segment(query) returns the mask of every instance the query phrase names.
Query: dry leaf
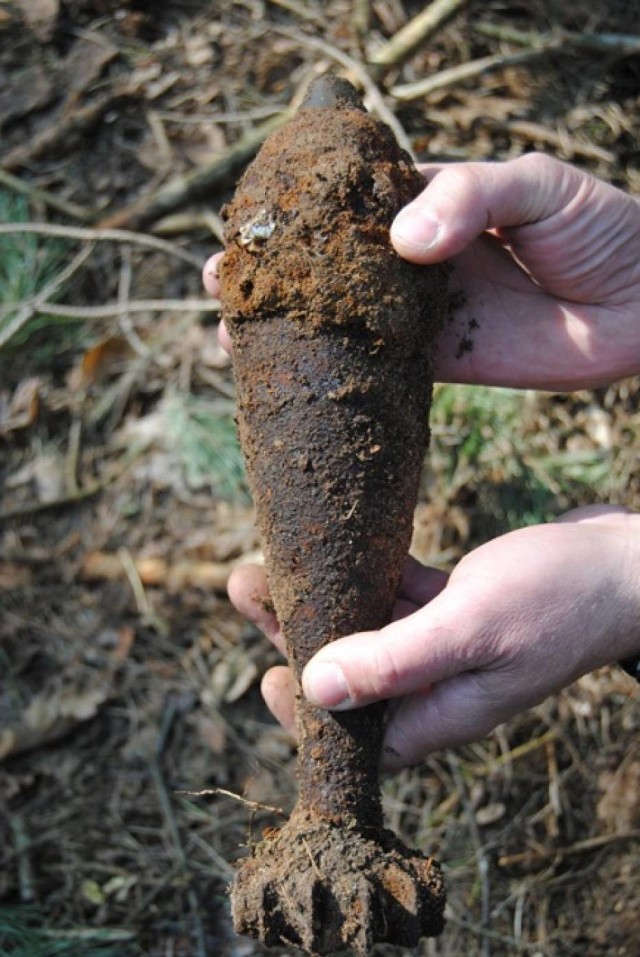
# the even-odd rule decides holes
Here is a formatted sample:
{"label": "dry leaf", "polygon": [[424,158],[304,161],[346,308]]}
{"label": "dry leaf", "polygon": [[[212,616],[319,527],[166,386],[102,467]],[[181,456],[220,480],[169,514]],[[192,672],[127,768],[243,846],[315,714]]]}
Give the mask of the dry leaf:
{"label": "dry leaf", "polygon": [[195,36],[186,37],[184,43],[184,52],[186,61],[190,66],[197,67],[203,66],[212,62],[214,58],[214,49],[210,42],[204,37],[200,35],[193,35]]}
{"label": "dry leaf", "polygon": [[125,338],[120,336],[108,336],[101,340],[85,352],[77,366],[73,369],[68,378],[68,386],[74,391],[92,386],[108,377],[119,364],[131,354],[131,348]]}
{"label": "dry leaf", "polygon": [[26,566],[10,562],[0,562],[0,591],[9,591],[13,589],[27,587],[32,581],[32,576],[31,569]]}
{"label": "dry leaf", "polygon": [[[240,559],[228,562],[188,561],[179,561],[171,565],[164,558],[152,557],[134,559],[134,566],[142,584],[147,587],[164,587],[170,594],[178,594],[186,588],[199,588],[206,591],[212,591],[225,593],[230,572]],[[119,554],[100,552],[91,552],[84,556],[80,572],[81,577],[87,581],[112,580],[126,580],[126,571]],[[258,560],[260,556],[251,556],[252,559]]]}
{"label": "dry leaf", "polygon": [[203,694],[203,701],[207,704],[216,707],[222,703],[233,703],[239,699],[255,681],[258,675],[258,669],[256,663],[249,655],[245,649],[237,647],[230,650],[224,656],[213,668],[210,677],[210,686]]}
{"label": "dry leaf", "polygon": [[5,401],[0,394],[0,435],[7,435],[12,432],[26,428],[33,424],[37,417],[40,405],[40,391],[42,384],[40,378],[32,377],[24,380],[17,386],[9,401]]}
{"label": "dry leaf", "polygon": [[479,826],[486,826],[496,823],[503,818],[506,812],[506,807],[504,803],[500,802],[495,802],[487,805],[476,810],[475,815],[476,821]]}
{"label": "dry leaf", "polygon": [[100,886],[95,880],[89,879],[82,880],[80,891],[81,891],[81,896],[89,903],[99,907],[103,905],[106,901],[106,896]]}
{"label": "dry leaf", "polygon": [[51,694],[42,694],[35,696],[23,712],[20,723],[0,731],[0,760],[19,753],[37,748],[61,738],[79,724],[94,717],[102,704],[106,701],[110,693],[110,683],[105,676],[100,685],[81,691],[73,689],[64,689]]}
{"label": "dry leaf", "polygon": [[55,501],[64,493],[66,480],[65,471],[65,461],[61,452],[53,447],[42,450],[30,461],[7,478],[5,484],[7,488],[18,488],[31,482],[35,485],[38,501],[43,502]]}
{"label": "dry leaf", "polygon": [[138,881],[138,877],[134,875],[129,875],[117,874],[107,880],[102,889],[106,897],[113,897],[117,902],[122,903],[128,899],[129,893]]}

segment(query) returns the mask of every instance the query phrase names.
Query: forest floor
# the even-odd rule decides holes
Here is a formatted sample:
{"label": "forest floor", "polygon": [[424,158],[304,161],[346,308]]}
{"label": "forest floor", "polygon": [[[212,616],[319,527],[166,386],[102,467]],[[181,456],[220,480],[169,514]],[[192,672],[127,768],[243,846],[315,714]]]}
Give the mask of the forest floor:
{"label": "forest floor", "polygon": [[[267,951],[232,932],[227,891],[235,863],[256,836],[294,805],[294,745],[268,714],[259,693],[259,677],[278,655],[229,605],[224,586],[233,564],[260,556],[234,428],[234,391],[229,361],[216,342],[217,306],[201,292],[200,268],[220,244],[220,209],[259,141],[315,73],[333,68],[369,85],[369,104],[393,122],[419,158],[504,160],[535,149],[567,159],[632,192],[640,193],[640,9],[637,2],[452,2],[453,17],[400,56],[391,40],[425,5],[411,0],[249,0],[155,4],[106,0],[0,0],[0,845],[0,956],[247,957]],[[383,784],[387,821],[409,842],[436,856],[444,865],[449,892],[446,933],[412,952],[426,956],[637,957],[640,913],[640,714],[637,688],[613,666],[583,679],[475,744],[436,754]],[[449,569],[465,552],[502,531],[552,518],[573,505],[609,500],[640,509],[638,379],[570,395],[445,386],[435,389],[432,446],[416,518],[413,551],[421,559]],[[471,74],[440,75],[466,63]],[[429,89],[410,89],[424,78],[436,78]],[[380,955],[410,953],[387,946]]]}

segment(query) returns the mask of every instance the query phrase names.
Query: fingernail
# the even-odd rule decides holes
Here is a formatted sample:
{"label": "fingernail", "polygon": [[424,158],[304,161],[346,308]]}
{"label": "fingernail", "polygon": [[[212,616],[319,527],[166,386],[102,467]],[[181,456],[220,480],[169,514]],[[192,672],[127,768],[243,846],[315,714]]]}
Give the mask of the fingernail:
{"label": "fingernail", "polygon": [[304,671],[302,681],[304,694],[309,703],[320,707],[337,710],[348,709],[351,705],[348,686],[343,672],[339,665],[334,662],[317,661],[309,664]]}
{"label": "fingernail", "polygon": [[411,205],[401,210],[397,216],[392,226],[392,231],[395,239],[400,241],[407,246],[411,246],[421,251],[425,251],[433,247],[438,241],[441,230],[441,224],[424,209],[416,205]]}

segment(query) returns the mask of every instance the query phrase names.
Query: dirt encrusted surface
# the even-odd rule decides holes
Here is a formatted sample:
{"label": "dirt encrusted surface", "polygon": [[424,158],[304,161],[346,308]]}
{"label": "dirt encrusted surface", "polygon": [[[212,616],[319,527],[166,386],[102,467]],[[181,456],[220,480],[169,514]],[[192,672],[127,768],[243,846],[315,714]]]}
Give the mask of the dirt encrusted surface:
{"label": "dirt encrusted surface", "polygon": [[[403,261],[389,246],[389,227],[396,213],[419,193],[422,180],[388,128],[365,113],[354,90],[328,77],[316,80],[295,118],[269,139],[241,181],[232,203],[223,210],[228,248],[220,271],[222,312],[233,342],[239,432],[262,536],[271,595],[296,677],[314,652],[340,635],[379,628],[389,621],[411,535],[423,459],[426,451],[436,335],[444,323],[448,300],[447,274],[443,268],[419,269]],[[243,931],[257,926],[266,943],[302,942],[309,953],[331,953],[358,943],[359,954],[386,940],[416,944],[421,911],[415,901],[430,894],[407,876],[397,901],[389,891],[365,906],[349,887],[360,867],[353,854],[360,833],[371,835],[370,847],[382,823],[377,777],[384,713],[378,705],[346,715],[331,715],[304,704],[298,689],[297,725],[299,730],[298,789],[305,811],[326,821],[326,828],[288,826],[273,853],[242,868],[234,894],[235,925]],[[342,849],[328,869],[336,883],[330,899],[322,900],[314,863],[333,822],[332,845]],[[390,867],[380,845],[380,860],[371,859],[358,878],[361,886],[386,887],[383,876]],[[287,842],[306,867],[283,886]],[[401,923],[393,908],[412,914],[411,930],[394,939]],[[434,933],[434,920],[426,919],[422,934]]]}
{"label": "dirt encrusted surface", "polygon": [[[421,160],[507,159],[536,148],[567,159],[632,192],[640,192],[640,70],[637,3],[468,2],[434,33],[383,68],[374,63],[425,4],[409,1],[224,0],[158,4],[88,0],[10,0],[0,5],[0,227],[20,221],[22,231],[0,236],[0,953],[126,957],[237,957],[286,952],[234,934],[228,890],[237,863],[283,826],[295,803],[294,746],[266,712],[259,693],[259,677],[279,655],[229,607],[224,585],[234,563],[259,556],[259,543],[234,433],[235,395],[229,362],[217,345],[218,306],[201,295],[200,264],[222,241],[221,211],[260,143],[314,76],[332,69],[377,78],[365,99],[373,115],[396,126]],[[441,753],[383,783],[384,820],[408,845],[440,860],[448,889],[445,934],[416,948],[379,946],[379,955],[598,957],[636,957],[640,885],[640,764],[638,692],[620,671],[612,667],[583,680],[472,745]],[[572,506],[607,500],[640,508],[638,379],[587,392],[553,395],[435,386],[429,461],[414,522],[412,550],[422,560],[447,568],[485,539],[528,522],[546,521]],[[125,222],[133,207],[145,236],[85,235],[77,230],[110,220]],[[247,240],[259,244],[271,228],[268,196],[250,213]],[[470,63],[477,71],[416,93],[413,84]],[[357,436],[364,456],[385,455],[373,424]],[[377,181],[360,179],[359,193],[385,198],[394,172]],[[268,304],[273,277],[263,275],[249,294]],[[349,515],[357,486],[344,489],[344,515]],[[387,290],[378,276],[371,281],[371,300]],[[334,275],[326,274],[325,305],[331,305]],[[300,461],[300,484],[318,463]],[[355,296],[348,314],[370,315]]]}
{"label": "dirt encrusted surface", "polygon": [[286,944],[316,955],[330,955],[342,952],[369,954],[375,945],[389,941],[396,945],[414,948],[422,937],[438,935],[442,931],[445,894],[441,869],[435,860],[410,851],[388,830],[377,830],[371,838],[357,826],[339,828],[332,822],[297,809],[282,829],[273,829],[239,871],[233,895],[234,918],[243,930],[270,946]]}

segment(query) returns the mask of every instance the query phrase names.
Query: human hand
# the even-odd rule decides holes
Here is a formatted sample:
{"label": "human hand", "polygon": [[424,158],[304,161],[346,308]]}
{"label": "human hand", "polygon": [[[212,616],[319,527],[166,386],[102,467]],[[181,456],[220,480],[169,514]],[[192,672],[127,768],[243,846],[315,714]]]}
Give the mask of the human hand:
{"label": "human hand", "polygon": [[[391,229],[391,241],[402,256],[416,263],[452,262],[453,318],[441,336],[436,380],[558,390],[594,387],[640,370],[640,202],[576,168],[541,154],[529,154],[506,163],[467,163],[421,167],[429,183],[415,201],[401,211]],[[216,271],[220,253],[205,264],[204,285],[213,296],[220,294]],[[229,343],[222,328],[223,343]]]}
{"label": "human hand", "polygon": [[[426,569],[411,560],[406,570],[396,610],[396,620],[379,631],[348,636],[324,647],[303,671],[302,686],[307,699],[321,707],[343,710],[383,699],[393,699],[386,733],[383,764],[389,771],[417,761],[428,752],[479,738],[517,713],[532,706],[586,672],[640,651],[640,515],[605,506],[571,511],[556,523],[517,530],[483,545],[463,559],[449,577],[433,569]],[[255,622],[283,650],[275,616],[265,610],[266,584],[261,568],[246,566],[233,572],[228,593],[240,611]],[[288,669],[280,667],[267,671],[261,688],[267,704],[283,725],[293,731],[293,679]]]}

